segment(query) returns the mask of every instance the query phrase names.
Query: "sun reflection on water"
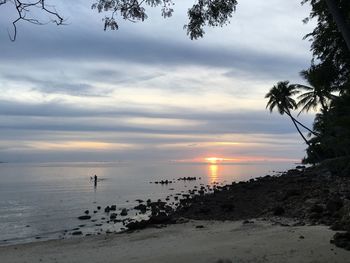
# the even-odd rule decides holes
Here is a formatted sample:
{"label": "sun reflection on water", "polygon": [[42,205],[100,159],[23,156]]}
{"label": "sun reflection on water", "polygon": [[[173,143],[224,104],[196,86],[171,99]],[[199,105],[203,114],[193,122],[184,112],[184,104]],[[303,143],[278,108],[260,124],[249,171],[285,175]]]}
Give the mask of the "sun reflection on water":
{"label": "sun reflection on water", "polygon": [[208,170],[210,182],[211,183],[217,182],[219,177],[219,170],[218,172],[219,168],[218,165],[214,164],[210,164],[208,167]]}

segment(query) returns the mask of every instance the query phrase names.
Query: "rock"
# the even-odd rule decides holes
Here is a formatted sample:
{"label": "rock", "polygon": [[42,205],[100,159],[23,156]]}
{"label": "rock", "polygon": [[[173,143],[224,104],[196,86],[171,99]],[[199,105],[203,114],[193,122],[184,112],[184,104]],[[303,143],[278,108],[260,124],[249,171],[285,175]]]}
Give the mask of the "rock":
{"label": "rock", "polygon": [[295,196],[300,195],[300,191],[297,189],[291,189],[287,190],[283,198],[284,201],[290,198],[291,197]]}
{"label": "rock", "polygon": [[123,208],[121,212],[121,216],[127,216],[128,213],[126,208]]}
{"label": "rock", "polygon": [[110,220],[112,220],[116,219],[117,215],[116,213],[112,213],[110,216]]}
{"label": "rock", "polygon": [[87,210],[84,212],[87,216],[89,214],[89,210]]}
{"label": "rock", "polygon": [[200,229],[205,227],[202,225],[197,225],[195,228]]}
{"label": "rock", "polygon": [[104,212],[109,213],[110,211],[110,207],[108,205],[106,208],[105,206]]}
{"label": "rock", "polygon": [[168,215],[164,212],[160,212],[156,215],[151,215],[151,216],[149,220],[150,224],[162,224],[169,223],[173,221],[174,221],[172,217]]}
{"label": "rock", "polygon": [[81,220],[86,220],[91,219],[91,216],[87,215],[82,215],[84,216],[79,216],[78,219]]}
{"label": "rock", "polygon": [[75,231],[71,233],[73,234],[71,235],[82,235],[82,231]]}
{"label": "rock", "polygon": [[144,229],[145,228],[148,226],[148,221],[146,220],[142,220],[140,221],[136,221],[128,222],[130,223],[126,224],[126,227],[130,230]]}
{"label": "rock", "polygon": [[324,210],[323,206],[316,204],[314,205],[310,208],[310,212],[312,213],[316,213],[319,214],[323,212]]}
{"label": "rock", "polygon": [[233,211],[235,207],[234,204],[230,203],[225,203],[221,205],[221,209],[226,212],[228,212]]}
{"label": "rock", "polygon": [[110,207],[110,211],[116,211],[116,205],[111,205]]}
{"label": "rock", "polygon": [[142,213],[144,213],[142,214],[146,213],[147,209],[147,206],[143,204],[139,204],[139,205],[134,207],[134,209],[138,210]]}
{"label": "rock", "polygon": [[280,216],[284,214],[285,212],[284,208],[280,206],[276,206],[278,207],[275,207],[273,211],[273,215],[278,216]]}
{"label": "rock", "polygon": [[101,208],[101,206],[97,206],[97,209],[100,210]]}
{"label": "rock", "polygon": [[333,238],[330,242],[339,247],[343,248],[347,250],[350,250],[350,232],[347,232],[343,233],[336,233],[333,237]]}
{"label": "rock", "polygon": [[327,211],[331,213],[332,214],[333,214],[343,207],[343,201],[338,197],[331,199],[327,201],[326,207]]}
{"label": "rock", "polygon": [[206,207],[201,207],[198,212],[202,214],[209,214],[211,210],[210,208]]}
{"label": "rock", "polygon": [[180,180],[185,181],[192,181],[198,179],[195,177],[181,177],[183,178],[179,178],[178,181],[182,181]]}

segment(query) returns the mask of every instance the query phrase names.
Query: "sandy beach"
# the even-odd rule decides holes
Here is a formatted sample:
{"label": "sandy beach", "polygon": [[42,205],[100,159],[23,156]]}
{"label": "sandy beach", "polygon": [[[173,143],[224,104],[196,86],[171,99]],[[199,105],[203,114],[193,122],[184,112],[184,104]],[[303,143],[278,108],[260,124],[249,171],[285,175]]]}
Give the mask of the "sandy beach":
{"label": "sandy beach", "polygon": [[296,227],[279,225],[270,221],[254,220],[248,224],[241,221],[197,221],[193,220],[183,224],[170,225],[164,228],[149,228],[131,233],[113,234],[61,240],[48,241],[2,247],[0,249],[0,259],[1,263],[39,262],[155,262],[271,262],[348,262],[350,252],[336,247],[329,242],[334,233],[325,226],[300,226]]}

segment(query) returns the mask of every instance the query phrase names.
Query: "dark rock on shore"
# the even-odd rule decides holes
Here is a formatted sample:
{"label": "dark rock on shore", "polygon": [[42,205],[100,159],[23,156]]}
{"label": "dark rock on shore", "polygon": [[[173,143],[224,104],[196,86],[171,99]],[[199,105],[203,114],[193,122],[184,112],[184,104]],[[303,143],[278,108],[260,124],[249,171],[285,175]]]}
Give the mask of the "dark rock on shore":
{"label": "dark rock on shore", "polygon": [[134,209],[138,210],[142,213],[144,213],[142,214],[146,213],[147,209],[147,206],[143,204],[139,204],[139,205],[134,207]]}
{"label": "dark rock on shore", "polygon": [[130,230],[135,230],[142,229],[146,228],[149,224],[148,220],[143,220],[139,221],[134,221],[130,222],[125,226]]}
{"label": "dark rock on shore", "polygon": [[267,176],[254,179],[247,182],[241,182],[223,186],[214,185],[214,193],[204,195],[204,192],[200,192],[200,195],[193,195],[189,198],[182,199],[178,208],[174,213],[178,216],[202,220],[200,219],[209,220],[213,219],[220,220],[243,220],[250,218],[276,216],[281,216],[295,219],[304,224],[304,222],[315,224],[325,224],[333,227],[333,229],[350,231],[350,177],[341,177],[332,175],[330,172],[319,167],[306,168],[304,167],[298,167],[298,169],[293,169],[274,176]]}
{"label": "dark rock on shore", "polygon": [[345,248],[343,249],[350,250],[350,232],[345,232],[347,233],[336,233],[333,238],[330,242],[334,244],[338,247]]}
{"label": "dark rock on shore", "polygon": [[278,206],[274,208],[273,214],[276,216],[280,216],[284,214],[285,212],[284,208],[280,206]]}

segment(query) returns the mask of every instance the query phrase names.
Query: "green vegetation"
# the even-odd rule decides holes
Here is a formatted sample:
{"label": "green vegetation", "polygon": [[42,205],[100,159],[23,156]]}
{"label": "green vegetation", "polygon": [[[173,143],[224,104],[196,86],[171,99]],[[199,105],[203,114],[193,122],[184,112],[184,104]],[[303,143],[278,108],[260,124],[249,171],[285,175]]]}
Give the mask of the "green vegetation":
{"label": "green vegetation", "polygon": [[[289,81],[278,82],[277,86],[272,87],[270,91],[265,97],[269,99],[267,106],[272,111],[276,106],[281,114],[286,113],[292,120],[298,131],[308,145],[307,154],[303,161],[306,163],[321,163],[342,173],[350,171],[350,52],[345,40],[328,9],[326,1],[314,0],[306,0],[312,5],[312,11],[309,18],[316,18],[318,22],[314,31],[304,37],[311,40],[311,50],[313,53],[313,59],[310,68],[301,72],[301,76],[304,78],[308,85],[296,84],[289,84]],[[313,129],[309,134],[309,138],[307,141],[298,127],[302,124],[297,122],[291,114],[291,110],[300,110],[299,114],[303,112],[307,112],[312,109],[318,112],[314,119]],[[344,26],[349,30],[350,26],[350,2],[346,0],[336,0]],[[298,94],[296,98],[293,97]]]}

